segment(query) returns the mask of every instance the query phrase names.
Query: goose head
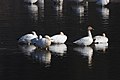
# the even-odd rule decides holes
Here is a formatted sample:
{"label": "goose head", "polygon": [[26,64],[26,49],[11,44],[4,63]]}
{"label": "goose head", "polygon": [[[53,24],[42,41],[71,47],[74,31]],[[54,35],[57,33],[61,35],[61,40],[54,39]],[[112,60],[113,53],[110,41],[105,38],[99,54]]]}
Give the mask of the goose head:
{"label": "goose head", "polygon": [[88,30],[95,30],[90,26],[89,25]]}
{"label": "goose head", "polygon": [[50,36],[46,35],[45,34],[45,38],[51,40]]}
{"label": "goose head", "polygon": [[32,33],[33,35],[37,35],[35,31],[32,31]]}
{"label": "goose head", "polygon": [[62,32],[60,32],[60,35],[64,35],[64,33]]}
{"label": "goose head", "polygon": [[42,35],[39,35],[39,39],[42,39]]}
{"label": "goose head", "polygon": [[106,36],[104,32],[103,34],[104,38]]}

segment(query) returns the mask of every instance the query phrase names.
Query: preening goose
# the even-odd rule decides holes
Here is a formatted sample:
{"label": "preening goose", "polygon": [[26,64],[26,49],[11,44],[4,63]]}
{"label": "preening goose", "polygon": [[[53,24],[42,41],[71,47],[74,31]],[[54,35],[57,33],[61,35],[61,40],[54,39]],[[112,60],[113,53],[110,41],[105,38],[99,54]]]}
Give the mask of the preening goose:
{"label": "preening goose", "polygon": [[47,49],[51,44],[51,38],[47,35],[46,34],[44,38],[40,37],[38,40],[34,41],[34,45],[35,45],[41,48],[41,49],[45,49],[43,48]]}
{"label": "preening goose", "polygon": [[91,32],[92,29],[93,31],[93,28],[89,26],[88,29],[88,36],[84,37],[73,42],[74,43],[79,45],[88,46],[92,44],[93,40]]}
{"label": "preening goose", "polygon": [[65,36],[63,32],[59,32],[61,33],[59,34],[54,35],[51,37],[52,43],[61,43],[59,44],[64,43],[65,43],[67,39],[67,38],[66,34]]}
{"label": "preening goose", "polygon": [[108,38],[106,36],[104,32],[102,36],[99,35],[94,37],[93,40],[94,38],[94,43],[107,43],[108,42]]}
{"label": "preening goose", "polygon": [[18,43],[31,44],[31,40],[35,38],[37,39],[38,37],[35,31],[32,31],[32,34],[26,34],[21,37],[18,41]]}

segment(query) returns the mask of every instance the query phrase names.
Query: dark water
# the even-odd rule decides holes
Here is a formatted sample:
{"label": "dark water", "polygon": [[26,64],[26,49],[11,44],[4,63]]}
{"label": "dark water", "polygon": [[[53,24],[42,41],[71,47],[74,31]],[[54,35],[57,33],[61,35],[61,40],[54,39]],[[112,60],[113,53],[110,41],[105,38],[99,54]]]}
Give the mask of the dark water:
{"label": "dark water", "polygon": [[[61,11],[61,7],[58,7],[51,2],[46,0],[44,4],[40,3],[36,5],[34,5],[24,4],[22,0],[1,0],[0,5],[0,76],[1,80],[49,80],[47,79],[54,80],[59,80],[57,79],[66,80],[115,80],[120,79],[119,74],[120,74],[119,70],[120,64],[119,59],[120,53],[119,49],[120,45],[119,46],[120,40],[119,30],[120,22],[120,11],[119,9],[120,7],[118,3],[112,3],[106,8],[101,8],[97,6],[93,3],[89,3],[89,5],[87,6],[82,6],[81,4],[77,4],[68,0],[64,0],[63,6]],[[19,38],[24,34],[31,32],[32,30],[36,30],[37,34],[41,34],[43,35],[47,34],[51,36],[58,33],[62,30],[68,37],[68,39],[66,43],[62,45],[52,45],[50,50],[49,51],[39,50],[34,46],[19,46],[17,43],[18,38]],[[92,31],[93,36],[105,32],[107,36],[109,39],[109,43],[107,48],[103,46],[102,45],[102,50],[100,50],[94,46],[88,47],[84,47],[82,48],[73,44],[72,42],[82,37],[87,35],[87,29],[88,25],[90,25],[96,30]],[[86,54],[81,51],[87,50]]]}

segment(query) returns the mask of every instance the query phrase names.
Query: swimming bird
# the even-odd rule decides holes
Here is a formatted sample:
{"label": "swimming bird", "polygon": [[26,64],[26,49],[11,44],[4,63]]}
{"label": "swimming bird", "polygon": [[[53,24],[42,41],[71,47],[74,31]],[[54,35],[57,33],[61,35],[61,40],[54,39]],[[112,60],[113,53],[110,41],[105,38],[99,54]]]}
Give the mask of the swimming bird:
{"label": "swimming bird", "polygon": [[95,36],[94,39],[93,37],[94,43],[107,43],[108,42],[108,38],[106,36],[104,32],[102,36],[101,35]]}
{"label": "swimming bird", "polygon": [[84,37],[73,42],[73,43],[84,46],[88,46],[92,44],[93,40],[91,32],[92,29],[93,31],[93,28],[89,26],[88,29],[88,36]]}
{"label": "swimming bird", "polygon": [[35,41],[34,40],[34,45],[35,45],[41,48],[42,49],[46,49],[46,51],[51,44],[51,38],[47,35],[46,34],[44,38],[39,37],[39,39]]}
{"label": "swimming bird", "polygon": [[96,4],[103,6],[107,5],[109,2],[109,0],[96,0]]}
{"label": "swimming bird", "polygon": [[39,0],[24,0],[25,3],[28,3],[33,4],[37,2]]}
{"label": "swimming bird", "polygon": [[35,38],[39,38],[38,37],[35,31],[32,31],[32,34],[26,34],[21,37],[18,41],[18,43],[21,43],[30,45],[31,44],[31,40]]}
{"label": "swimming bird", "polygon": [[59,34],[54,35],[51,37],[52,43],[59,43],[57,44],[65,43],[67,39],[67,37],[63,32],[59,32],[61,33]]}

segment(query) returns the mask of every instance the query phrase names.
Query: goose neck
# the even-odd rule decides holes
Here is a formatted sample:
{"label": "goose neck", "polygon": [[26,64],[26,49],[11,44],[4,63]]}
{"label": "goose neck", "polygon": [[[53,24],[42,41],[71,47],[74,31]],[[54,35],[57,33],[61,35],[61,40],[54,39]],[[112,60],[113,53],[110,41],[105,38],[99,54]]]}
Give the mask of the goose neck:
{"label": "goose neck", "polygon": [[91,31],[89,29],[88,31],[88,36],[91,37],[92,37]]}

